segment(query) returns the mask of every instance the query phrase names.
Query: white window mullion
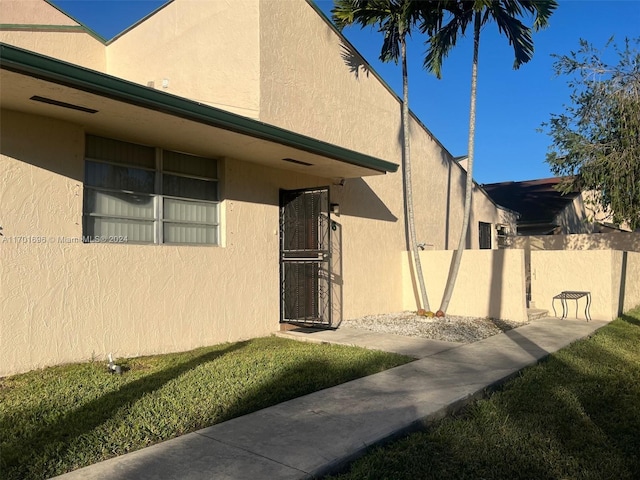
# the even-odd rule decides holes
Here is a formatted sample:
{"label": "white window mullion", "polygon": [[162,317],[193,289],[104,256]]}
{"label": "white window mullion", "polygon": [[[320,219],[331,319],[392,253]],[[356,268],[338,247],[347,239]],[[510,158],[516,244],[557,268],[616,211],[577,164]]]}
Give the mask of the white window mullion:
{"label": "white window mullion", "polygon": [[162,193],[163,177],[162,179],[163,171],[163,166],[162,149],[156,148],[156,175],[155,194],[156,192],[155,201],[156,214],[155,231],[155,243],[160,244],[164,243],[163,232],[163,198]]}

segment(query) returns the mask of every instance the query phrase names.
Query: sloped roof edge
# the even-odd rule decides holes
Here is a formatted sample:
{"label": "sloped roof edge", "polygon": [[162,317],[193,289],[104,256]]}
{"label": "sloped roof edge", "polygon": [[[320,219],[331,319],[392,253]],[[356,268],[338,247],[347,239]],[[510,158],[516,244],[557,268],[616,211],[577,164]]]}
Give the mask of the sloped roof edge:
{"label": "sloped roof edge", "polygon": [[399,165],[274,126],[184,98],[153,89],[109,75],[9,45],[0,42],[0,67],[6,69],[92,93],[142,107],[268,141],[295,148],[353,165],[384,173],[397,171]]}
{"label": "sloped roof edge", "polygon": [[[403,100],[371,65],[365,58],[346,37],[335,25],[332,21],[315,2],[315,0],[305,0],[337,35],[342,43],[356,53],[364,63],[368,72],[370,72],[393,97],[402,105]],[[453,159],[454,157],[451,153],[437,137],[429,129],[425,124],[410,108],[409,112],[414,121],[427,133],[436,144]]]}
{"label": "sloped roof edge", "polygon": [[61,8],[52,1],[50,0],[45,0],[45,2],[55,9],[75,22],[87,33],[105,45],[107,40],[102,36],[89,27],[83,22],[79,20]]}

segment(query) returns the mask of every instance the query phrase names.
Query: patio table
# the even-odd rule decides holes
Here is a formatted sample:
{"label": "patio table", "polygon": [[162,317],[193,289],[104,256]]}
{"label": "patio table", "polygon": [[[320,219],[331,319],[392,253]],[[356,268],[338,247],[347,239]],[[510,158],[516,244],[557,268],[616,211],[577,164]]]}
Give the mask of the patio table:
{"label": "patio table", "polygon": [[557,316],[555,305],[555,300],[560,300],[562,307],[562,319],[566,318],[568,314],[568,309],[567,300],[576,300],[576,319],[578,316],[578,300],[581,298],[586,297],[585,314],[587,321],[591,320],[590,311],[591,297],[591,293],[588,291],[564,291],[559,294],[554,296],[552,301],[552,305],[554,312],[554,316],[558,317]]}

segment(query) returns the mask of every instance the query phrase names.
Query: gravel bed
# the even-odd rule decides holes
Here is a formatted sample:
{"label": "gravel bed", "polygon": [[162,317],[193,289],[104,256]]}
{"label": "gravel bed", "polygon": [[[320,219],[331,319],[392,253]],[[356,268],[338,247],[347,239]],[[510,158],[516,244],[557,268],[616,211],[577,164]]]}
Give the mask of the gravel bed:
{"label": "gravel bed", "polygon": [[407,311],[397,313],[373,315],[343,321],[340,326],[349,328],[362,329],[382,333],[390,333],[399,335],[412,336],[455,342],[470,343],[495,335],[526,324],[522,322],[484,318],[477,318],[448,315],[444,318],[428,318],[416,315],[415,312]]}

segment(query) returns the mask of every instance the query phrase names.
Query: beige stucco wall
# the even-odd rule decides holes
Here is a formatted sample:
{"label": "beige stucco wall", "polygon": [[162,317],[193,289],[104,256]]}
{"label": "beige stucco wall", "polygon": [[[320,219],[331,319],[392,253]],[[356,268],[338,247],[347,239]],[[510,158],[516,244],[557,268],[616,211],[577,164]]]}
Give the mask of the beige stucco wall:
{"label": "beige stucco wall", "polygon": [[[340,204],[341,215],[334,217],[342,240],[340,256],[341,307],[344,318],[416,308],[415,291],[408,275],[401,173],[345,181],[307,176],[230,159],[223,161],[222,247],[188,247],[67,243],[59,239],[80,239],[81,231],[84,131],[80,126],[3,110],[0,209],[4,237],[0,247],[1,328],[0,375],[56,363],[104,357],[109,351],[121,357],[171,351],[268,334],[279,327],[278,191],[284,189],[331,185],[331,202]],[[373,75],[360,70],[358,77],[345,65],[340,38],[305,0],[221,2],[175,1],[108,45],[107,72],[143,84],[153,80],[159,89],[165,77],[170,81],[166,91],[245,115],[400,164],[400,101]],[[418,240],[433,249],[454,248],[460,231],[465,173],[430,133],[415,118],[411,123],[415,199]],[[523,312],[504,301],[489,304],[501,282],[520,291],[520,284],[511,285],[500,271],[521,271],[515,252],[463,257],[463,271],[449,312],[469,312],[464,294],[470,287],[479,296],[472,310],[478,314],[519,320]],[[503,223],[502,213],[480,192],[476,192],[468,245],[478,247],[478,222]],[[425,277],[447,273],[451,252],[427,252],[436,255],[432,264],[425,260]],[[477,274],[488,271],[484,290],[477,288]],[[56,36],[55,54],[62,59],[67,54]]]}
{"label": "beige stucco wall", "polygon": [[[610,225],[614,224],[613,213],[610,208],[604,208],[599,202],[600,197],[599,192],[593,190],[582,192],[582,198],[587,218],[590,222],[598,222],[604,225]],[[624,222],[617,227],[623,231],[630,232],[631,228],[629,224]],[[594,226],[594,230],[601,227]]]}
{"label": "beige stucco wall", "polygon": [[[42,0],[0,0],[0,24],[6,24],[6,28],[0,28],[0,41],[12,45],[96,70],[104,72],[106,68],[106,53],[104,44],[79,26],[79,24],[52,6]],[[11,28],[10,26],[32,26],[29,30]],[[71,31],[70,27],[79,27]]]}
{"label": "beige stucco wall", "polygon": [[[400,146],[393,134],[399,127],[399,104],[373,76],[360,75],[361,82],[357,81],[344,65],[339,38],[304,0],[260,3],[260,120],[399,164]],[[349,318],[365,314],[397,310],[402,304],[401,265],[398,261],[398,253],[405,249],[403,201],[401,194],[401,174],[397,173],[363,179],[347,179],[342,187],[336,185],[332,190],[332,201],[341,204],[341,217],[334,219],[341,224],[343,242],[344,292],[344,317]],[[349,289],[348,285],[357,285],[358,289]],[[384,129],[385,136],[376,135]]]}
{"label": "beige stucco wall", "polygon": [[79,24],[71,18],[43,0],[0,0],[0,23],[5,24],[21,24],[44,25],[71,26],[76,26]]}
{"label": "beige stucco wall", "polygon": [[[84,132],[81,126],[3,109],[0,167],[0,212],[2,235],[0,242],[0,330],[0,376],[52,364],[103,357],[110,352],[120,357],[174,351],[269,334],[279,328],[279,190],[329,185],[332,180],[308,176],[231,159],[222,161],[222,221],[223,247],[147,245],[81,244],[82,218]],[[341,204],[342,215],[333,217],[337,224],[335,264],[334,312],[345,317],[402,310],[403,306],[402,264],[396,255],[371,256],[382,251],[377,233],[391,225],[384,233],[401,237],[388,206],[361,180],[348,180],[344,186],[331,185],[331,200]],[[359,230],[352,225],[365,225]]]}
{"label": "beige stucco wall", "polygon": [[[401,135],[401,102],[368,67],[362,59],[305,0],[290,0],[279,2],[262,2],[260,10],[261,84],[260,117],[263,121],[400,164],[402,160]],[[461,228],[466,174],[446,150],[415,117],[411,122],[411,152],[417,236],[418,242],[427,244],[427,248],[438,249],[456,248]],[[393,214],[402,222],[404,209],[402,205],[402,175],[397,174],[365,179],[366,185],[389,204]],[[481,190],[475,188],[473,200],[473,210],[467,246],[478,249],[478,222],[502,223],[502,215]],[[404,249],[403,226],[398,224],[392,239],[384,233],[384,228],[375,228],[387,250],[393,249],[395,254]],[[353,226],[358,229],[370,228],[365,225]]]}
{"label": "beige stucco wall", "polygon": [[588,215],[582,195],[578,195],[573,199],[572,203],[568,205],[554,218],[553,223],[561,226],[561,234],[586,234],[594,232],[594,224],[591,217]]}
{"label": "beige stucco wall", "polygon": [[[603,228],[599,223],[606,224],[613,224],[613,216],[610,209],[603,209],[601,205],[597,202],[595,191],[586,191],[574,198],[572,202],[555,217],[553,221],[560,226],[560,234],[583,234],[596,233]],[[630,231],[629,225],[624,223],[619,227],[626,232]]]}
{"label": "beige stucco wall", "polygon": [[[155,88],[212,106],[253,118],[258,116],[260,90],[259,85],[260,62],[259,39],[259,0],[236,0],[232,2],[189,0],[175,0],[141,23],[130,29],[110,43],[107,48],[108,73],[144,85],[154,81]],[[168,83],[167,88],[162,87],[165,79]]]}
{"label": "beige stucco wall", "polygon": [[[531,284],[532,300],[536,307],[552,310],[552,298],[564,290],[583,291],[590,291],[592,298],[590,311],[592,318],[605,319],[614,319],[625,309],[631,308],[635,302],[640,303],[637,292],[639,276],[632,276],[638,272],[637,255],[633,251],[627,256],[626,274],[623,267],[624,252],[612,250],[590,250],[586,251],[531,251],[531,260],[532,286]],[[585,318],[584,309],[587,301],[583,298],[579,300],[578,318]],[[575,317],[575,301],[568,301],[570,317]],[[626,301],[621,294],[621,285],[624,278],[625,292],[629,292]],[[556,312],[560,315],[562,310],[559,301],[556,301]]]}
{"label": "beige stucco wall", "polygon": [[624,280],[621,286],[621,295],[622,303],[620,313],[625,312],[633,308],[640,306],[640,252],[623,252],[621,271],[623,275],[621,276]]}
{"label": "beige stucco wall", "polygon": [[511,246],[514,248],[523,249],[530,248],[533,250],[600,250],[605,249],[640,252],[640,233],[620,232],[614,233],[579,234],[565,235],[523,236],[514,237]]}
{"label": "beige stucco wall", "polygon": [[279,274],[278,207],[279,189],[328,184],[326,180],[267,168],[230,159],[224,161],[224,199],[222,207],[224,221],[225,247],[66,243],[79,241],[81,233],[84,132],[79,126],[9,111],[2,111],[0,173],[0,214],[3,235],[0,239],[0,376],[47,365],[92,358],[103,359],[111,351],[117,356],[130,356],[190,349],[199,346],[265,335],[278,329],[279,311]]}
{"label": "beige stucco wall", "polygon": [[[455,287],[447,313],[455,315],[497,318],[523,322],[527,320],[524,274],[524,253],[520,250],[467,250],[463,254],[460,268]],[[426,273],[425,281],[431,307],[435,311],[440,303],[446,283],[453,251],[422,251],[421,260]],[[410,271],[409,255],[405,252],[402,256],[404,292],[404,309],[415,310],[414,296],[415,290]]]}

